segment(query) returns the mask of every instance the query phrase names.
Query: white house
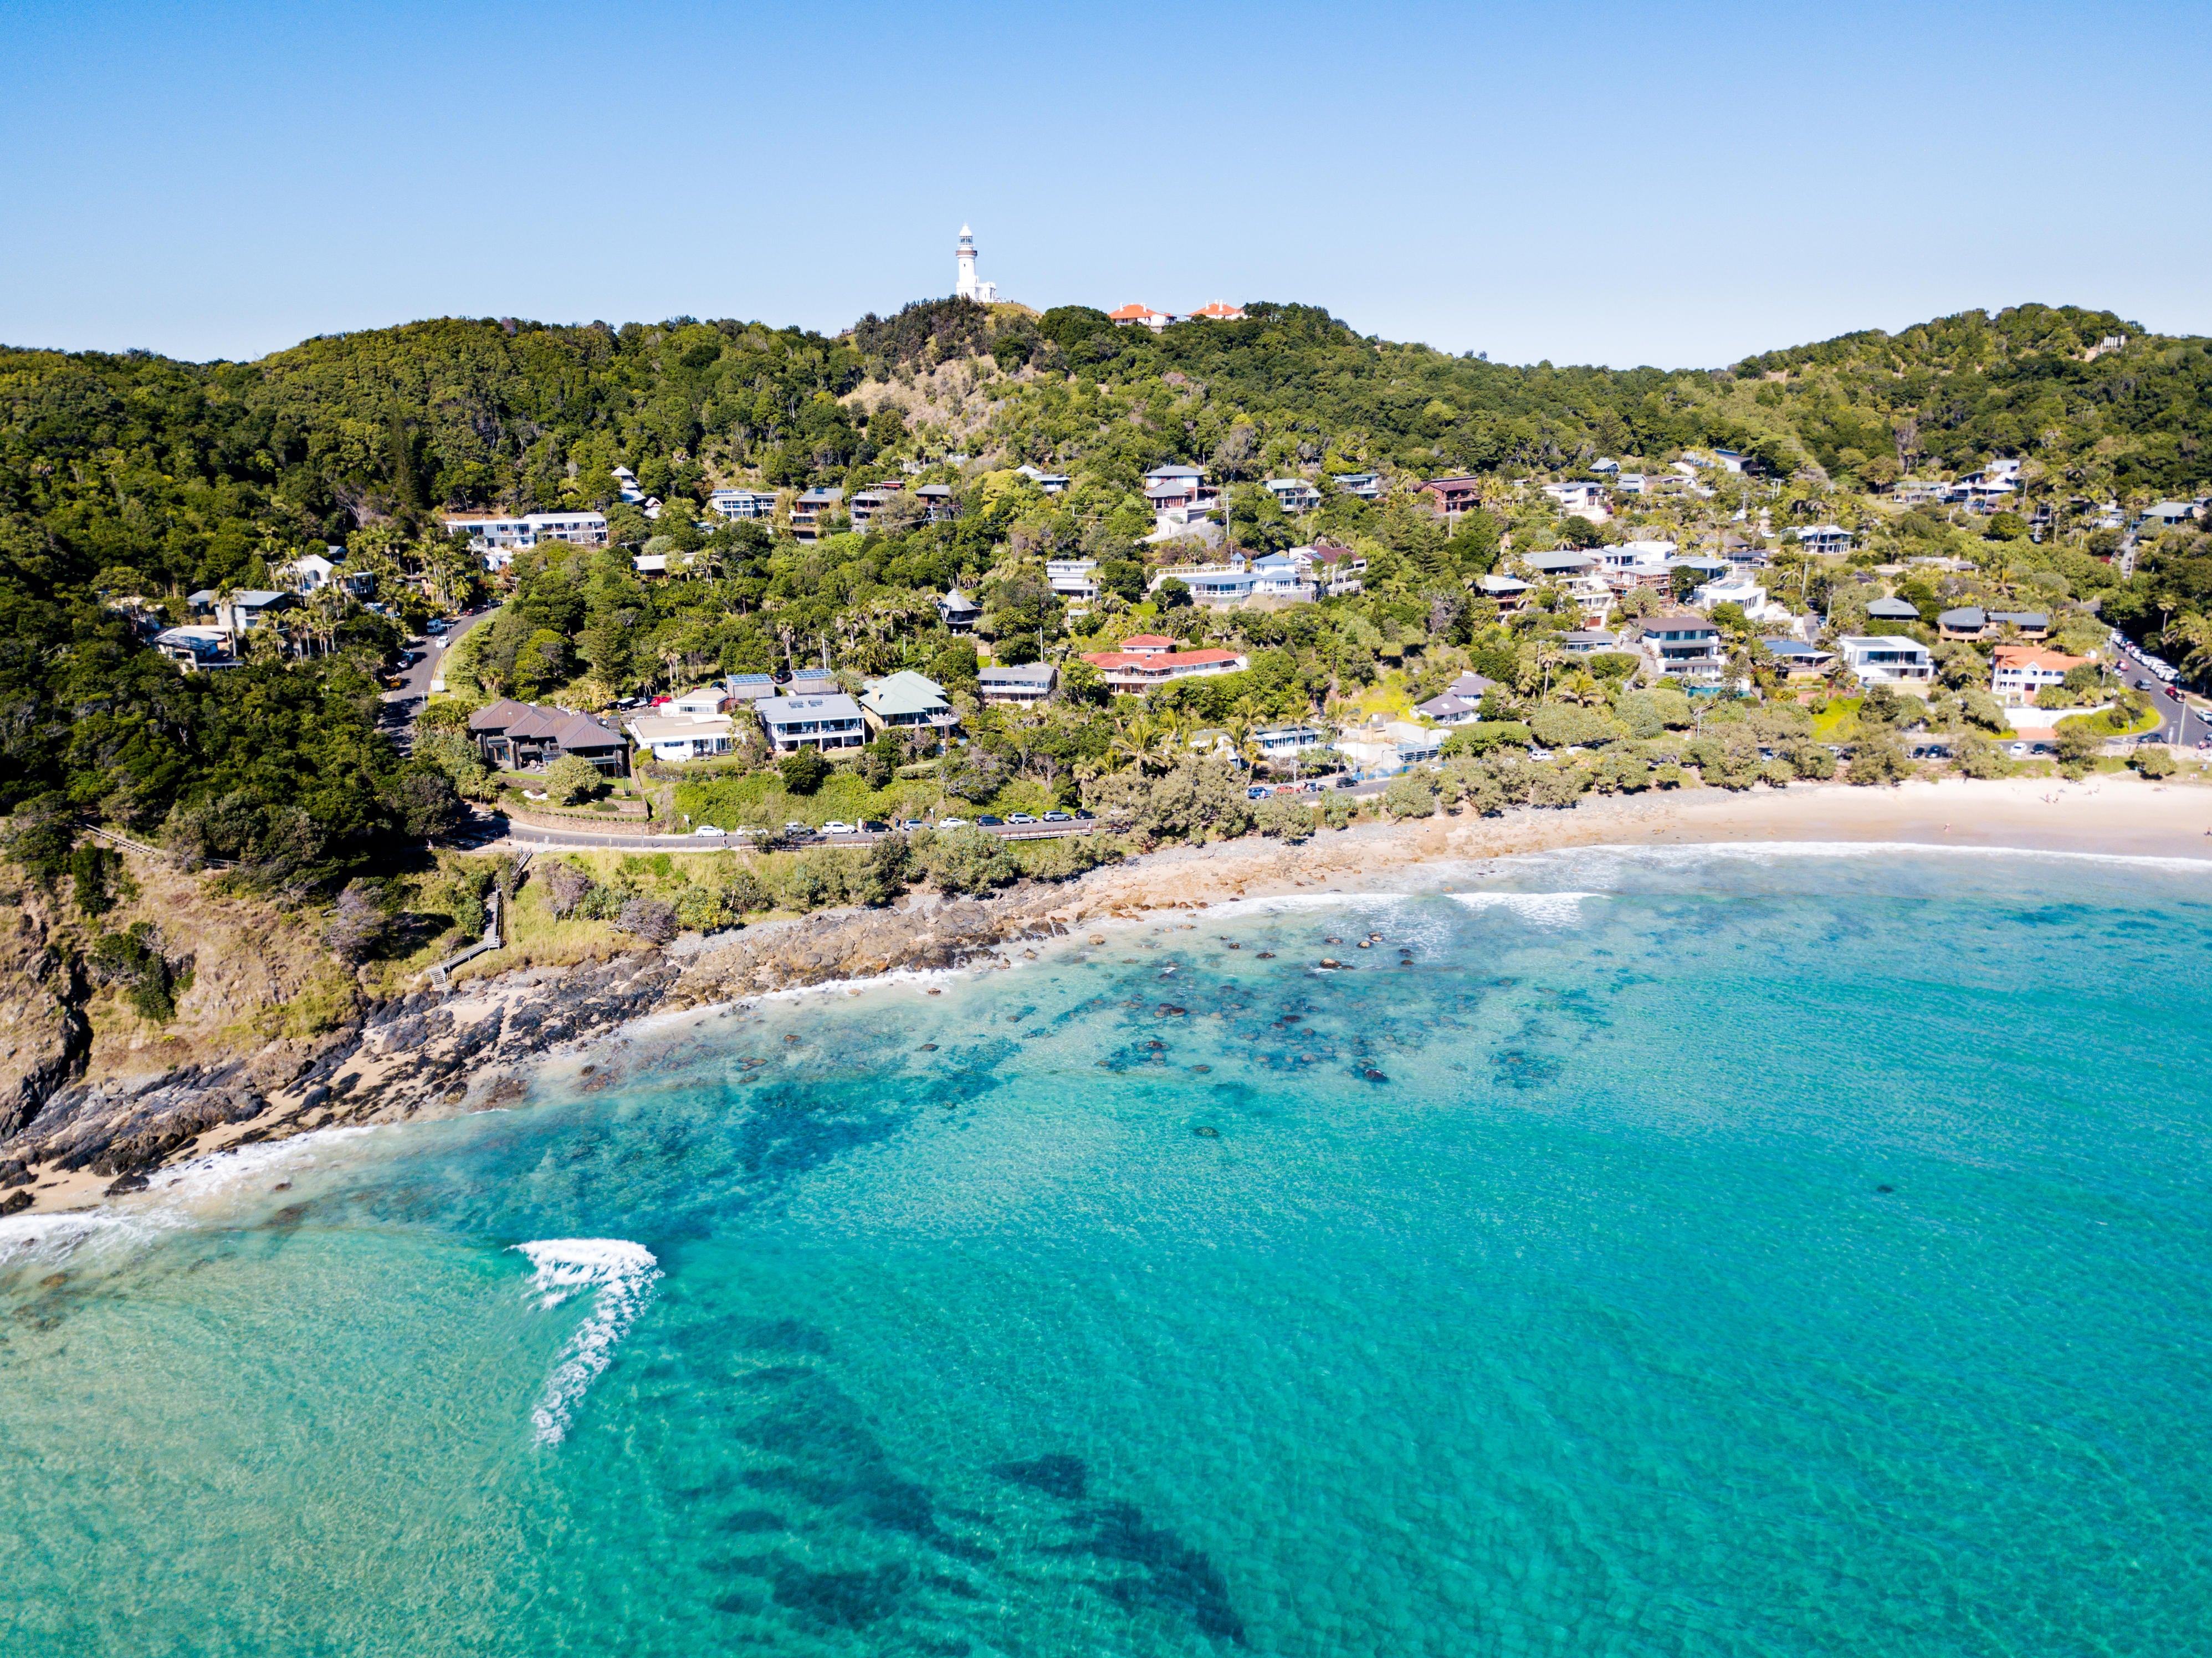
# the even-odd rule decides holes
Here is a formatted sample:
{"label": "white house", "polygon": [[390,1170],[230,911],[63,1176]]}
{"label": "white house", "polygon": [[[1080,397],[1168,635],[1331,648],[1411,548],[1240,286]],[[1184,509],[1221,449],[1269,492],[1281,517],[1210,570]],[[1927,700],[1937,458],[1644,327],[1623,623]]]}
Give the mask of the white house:
{"label": "white house", "polygon": [[1030,706],[1042,701],[1055,689],[1058,671],[1051,664],[985,665],[978,671],[978,691],[981,701],[988,705]]}
{"label": "white house", "polygon": [[1156,311],[1140,302],[1133,302],[1122,306],[1108,313],[1109,320],[1116,326],[1146,326],[1157,333],[1178,320],[1174,314]]}
{"label": "white house", "polygon": [[1850,670],[1865,684],[1926,683],[1933,678],[1935,670],[1929,647],[1905,636],[1868,636],[1844,635],[1837,641],[1838,648]]}
{"label": "white house", "polygon": [[1379,500],[1382,494],[1382,483],[1378,474],[1370,471],[1332,475],[1331,481],[1334,487],[1345,493],[1371,502]]}
{"label": "white house", "polygon": [[805,748],[835,750],[863,746],[866,740],[866,721],[860,707],[850,696],[837,694],[774,697],[759,701],[753,705],[773,749],[779,753],[793,753]]}
{"label": "white house", "polygon": [[1541,491],[1553,499],[1563,513],[1601,519],[1610,516],[1605,486],[1595,481],[1578,480],[1544,484]]}
{"label": "white house", "polygon": [[1067,603],[1070,614],[1073,616],[1097,601],[1099,592],[1097,577],[1097,562],[1091,559],[1047,561],[1045,575],[1052,591]]}
{"label": "white house", "polygon": [[1316,596],[1316,586],[1310,573],[1310,561],[1300,561],[1291,553],[1271,553],[1254,561],[1251,568],[1255,579],[1254,595],[1259,597],[1308,601]]}
{"label": "white house", "polygon": [[443,521],[447,533],[465,532],[470,536],[471,550],[480,554],[496,551],[509,552],[531,548],[551,540],[580,546],[602,546],[607,544],[607,527],[605,515],[596,512],[569,511],[532,513],[518,517],[471,513],[449,513]]}
{"label": "white house", "polygon": [[1241,553],[1232,553],[1226,565],[1170,569],[1156,574],[1148,582],[1148,591],[1156,594],[1166,580],[1176,580],[1188,587],[1194,604],[1214,607],[1231,607],[1252,597],[1260,581]]}
{"label": "white house", "polygon": [[1144,475],[1145,495],[1155,514],[1175,507],[1191,508],[1204,505],[1216,497],[1217,492],[1208,486],[1202,469],[1182,465],[1168,465],[1153,469]]}
{"label": "white house", "polygon": [[1799,546],[1803,551],[1825,556],[1840,556],[1851,551],[1852,537],[1850,532],[1839,525],[1832,524],[1820,524],[1804,527],[1797,531]]}
{"label": "white house", "polygon": [[1690,603],[1692,607],[1709,613],[1721,604],[1734,604],[1741,607],[1749,621],[1784,620],[1789,614],[1784,608],[1772,604],[1765,586],[1745,577],[1734,574],[1701,584],[1692,593]]}
{"label": "white house", "polygon": [[1048,495],[1056,495],[1066,491],[1072,481],[1068,475],[1046,472],[1032,465],[1026,465],[1016,469],[1016,475],[1028,480]]}
{"label": "white house", "polygon": [[2088,659],[2073,657],[2056,651],[2033,647],[1999,645],[1995,651],[1995,662],[1991,676],[1992,691],[2000,703],[2009,706],[2033,705],[2038,692],[2045,687],[2061,685],[2068,671],[2085,664]]}
{"label": "white house", "polygon": [[626,729],[637,745],[657,760],[676,763],[729,753],[732,746],[733,720],[726,715],[680,715],[654,714],[635,716],[626,724]]}
{"label": "white house", "polygon": [[1265,481],[1264,486],[1274,497],[1286,513],[1302,514],[1317,508],[1321,503],[1320,491],[1304,478],[1272,478]]}
{"label": "white house", "polygon": [[769,519],[774,517],[778,498],[775,492],[741,488],[713,489],[709,496],[709,507],[726,519]]}

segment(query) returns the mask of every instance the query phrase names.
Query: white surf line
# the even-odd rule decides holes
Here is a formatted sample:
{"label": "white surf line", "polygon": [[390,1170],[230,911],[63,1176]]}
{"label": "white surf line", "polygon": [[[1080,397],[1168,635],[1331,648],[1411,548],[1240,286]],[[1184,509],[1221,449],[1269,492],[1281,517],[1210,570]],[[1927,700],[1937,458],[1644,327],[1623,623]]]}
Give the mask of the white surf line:
{"label": "white surf line", "polygon": [[1444,895],[1458,904],[1476,910],[1502,908],[1534,925],[1553,928],[1577,924],[1583,902],[1607,895],[1580,891],[1533,893],[1491,890]]}
{"label": "white surf line", "polygon": [[621,1239],[571,1239],[532,1240],[512,1247],[526,1256],[537,1269],[529,1290],[541,1310],[551,1310],[580,1292],[597,1291],[592,1309],[564,1345],[532,1417],[535,1444],[556,1445],[567,1434],[577,1404],[611,1362],[615,1347],[648,1305],[661,1273],[653,1254],[641,1245]]}
{"label": "white surf line", "polygon": [[1603,842],[1498,856],[1494,862],[1531,864],[1544,861],[1571,861],[1580,854],[1607,853],[1662,862],[1682,862],[1702,857],[1737,859],[1805,857],[1854,858],[1926,854],[1994,859],[2029,858],[2202,872],[2212,872],[2212,858],[2206,859],[1934,841],[1735,841],[1656,845]]}

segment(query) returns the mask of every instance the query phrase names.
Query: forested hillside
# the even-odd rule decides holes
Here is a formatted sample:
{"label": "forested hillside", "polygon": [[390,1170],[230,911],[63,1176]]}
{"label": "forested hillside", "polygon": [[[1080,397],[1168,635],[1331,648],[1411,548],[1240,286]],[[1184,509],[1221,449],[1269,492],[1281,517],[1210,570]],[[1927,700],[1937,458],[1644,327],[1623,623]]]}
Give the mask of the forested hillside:
{"label": "forested hillside", "polygon": [[[93,814],[307,880],[383,836],[435,827],[453,809],[447,773],[400,762],[374,727],[373,671],[392,636],[364,623],[328,654],[188,679],[154,656],[107,601],[136,594],[176,621],[189,591],[259,584],[299,550],[338,544],[401,570],[441,555],[441,508],[601,507],[626,548],[658,539],[696,579],[646,592],[622,557],[522,568],[520,601],[485,636],[491,687],[610,696],[716,667],[727,671],[849,651],[860,668],[937,660],[925,597],[955,581],[982,585],[1004,658],[1066,636],[1038,592],[1039,556],[1079,550],[1105,561],[1109,586],[1142,595],[1145,468],[1187,460],[1235,486],[1283,474],[1377,470],[1399,491],[1380,507],[1334,498],[1313,525],[1292,526],[1256,488],[1231,491],[1239,541],[1275,546],[1317,527],[1365,538],[1379,556],[1367,594],[1300,619],[1252,620],[1277,680],[1259,701],[1285,713],[1435,639],[1471,643],[1481,619],[1465,591],[1510,530],[1528,548],[1566,531],[1516,480],[1575,474],[1601,455],[1662,468],[1686,446],[1723,446],[1751,455],[1770,481],[1759,510],[1844,518],[1879,543],[1972,550],[1983,531],[1927,513],[1892,515],[1875,493],[1904,471],[1963,473],[1996,456],[2023,457],[2024,502],[2142,502],[2201,493],[2212,472],[2212,358],[2203,340],[2154,337],[2112,313],[2031,306],[1774,352],[1715,371],[1514,367],[1363,337],[1312,307],[1254,304],[1248,320],[1128,331],[1083,307],[1044,312],[947,300],[866,319],[839,338],[738,321],[569,325],[453,319],[311,341],[255,363],[182,364],[152,355],[0,350],[0,807]],[[893,514],[878,534],[801,547],[761,527],[695,529],[715,484],[860,486],[920,468],[957,486],[962,515],[934,525]],[[2043,547],[2014,546],[2009,565],[2106,598],[2106,614],[2181,645],[2212,644],[2212,560],[2191,534],[2151,541],[2132,583],[2095,562],[2062,511]],[[1425,475],[1492,474],[1495,505],[1450,543],[1402,492]],[[655,525],[614,498],[617,464],[671,507]],[[1048,500],[1010,476],[1024,462],[1074,476],[1067,493]],[[1705,515],[1712,532],[1751,499],[1725,494]],[[1694,537],[1697,514],[1676,514],[1667,532]]]}

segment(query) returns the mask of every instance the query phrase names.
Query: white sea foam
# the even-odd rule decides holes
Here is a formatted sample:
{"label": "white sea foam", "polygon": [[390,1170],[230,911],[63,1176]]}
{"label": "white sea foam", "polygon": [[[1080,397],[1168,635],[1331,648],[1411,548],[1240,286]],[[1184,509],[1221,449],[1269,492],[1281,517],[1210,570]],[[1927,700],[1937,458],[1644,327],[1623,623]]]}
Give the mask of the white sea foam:
{"label": "white sea foam", "polygon": [[1501,891],[1448,894],[1455,902],[1476,910],[1501,908],[1533,925],[1550,928],[1570,926],[1579,922],[1583,903],[1603,895],[1578,891],[1531,893]]}
{"label": "white sea foam", "polygon": [[1621,862],[1677,867],[1707,861],[1774,862],[1795,859],[1863,859],[1941,856],[1989,860],[2034,859],[2212,874],[2212,859],[2142,854],[1941,842],[1853,841],[1744,841],[1703,842],[1656,846],[1609,842],[1501,857],[1490,864],[1528,866],[1585,865]]}
{"label": "white sea foam", "polygon": [[1329,891],[1291,893],[1231,900],[1212,905],[1207,910],[1194,913],[1208,920],[1351,906],[1389,906],[1408,902],[1414,895],[1401,892]]}
{"label": "white sea foam", "polygon": [[536,1443],[551,1445],[565,1437],[575,1406],[611,1361],[615,1347],[648,1305],[661,1274],[655,1256],[641,1245],[621,1239],[571,1239],[534,1240],[514,1246],[537,1267],[529,1291],[542,1310],[551,1310],[580,1292],[597,1291],[592,1310],[563,1347],[532,1418]]}

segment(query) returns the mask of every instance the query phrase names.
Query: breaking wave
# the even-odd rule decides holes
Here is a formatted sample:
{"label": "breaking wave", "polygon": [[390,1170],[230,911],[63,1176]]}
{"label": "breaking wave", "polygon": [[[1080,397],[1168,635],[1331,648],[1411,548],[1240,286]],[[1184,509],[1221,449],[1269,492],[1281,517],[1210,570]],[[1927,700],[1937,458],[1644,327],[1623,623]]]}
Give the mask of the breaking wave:
{"label": "breaking wave", "polygon": [[661,1274],[655,1256],[641,1245],[618,1239],[550,1239],[515,1244],[537,1268],[528,1292],[542,1310],[551,1310],[580,1292],[597,1291],[592,1311],[564,1345],[532,1418],[535,1443],[556,1445],[566,1436],[575,1406],[611,1361],[614,1349],[649,1303]]}
{"label": "breaking wave", "polygon": [[1602,895],[1577,891],[1544,893],[1488,891],[1449,894],[1454,902],[1473,909],[1504,908],[1532,925],[1547,927],[1570,926],[1579,921],[1583,902]]}

